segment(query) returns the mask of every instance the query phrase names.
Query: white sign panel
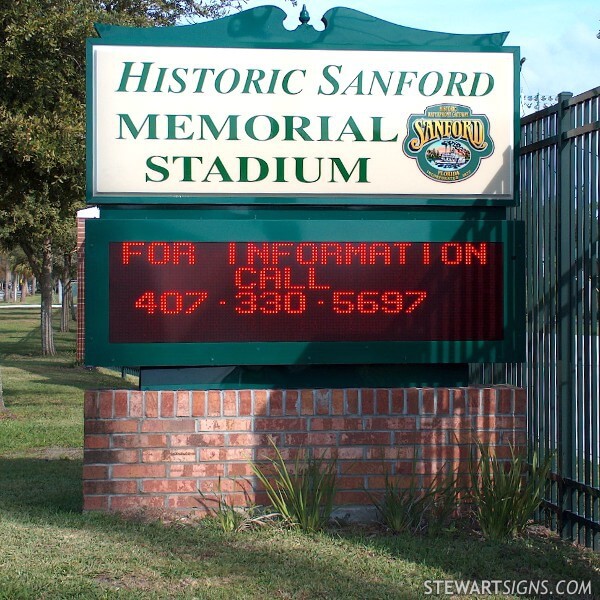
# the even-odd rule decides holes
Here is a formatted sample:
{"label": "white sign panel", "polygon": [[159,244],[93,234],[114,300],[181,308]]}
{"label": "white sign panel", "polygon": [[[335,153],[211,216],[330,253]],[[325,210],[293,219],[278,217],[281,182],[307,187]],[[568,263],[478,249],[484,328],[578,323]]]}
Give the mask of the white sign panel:
{"label": "white sign panel", "polygon": [[167,47],[96,45],[93,50],[92,196],[98,199],[107,196],[311,196],[467,198],[511,199],[513,195],[514,139],[514,55],[509,52],[344,51]]}

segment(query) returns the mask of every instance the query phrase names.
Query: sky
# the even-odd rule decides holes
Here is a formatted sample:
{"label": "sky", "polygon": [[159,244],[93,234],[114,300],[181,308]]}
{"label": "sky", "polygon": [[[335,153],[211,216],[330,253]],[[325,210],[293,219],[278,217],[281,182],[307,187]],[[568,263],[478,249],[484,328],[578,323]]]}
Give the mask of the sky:
{"label": "sky", "polygon": [[[458,2],[428,2],[424,0],[375,0],[368,2],[357,0],[304,0],[311,18],[310,25],[322,30],[321,16],[329,9],[339,6],[355,9],[396,24],[421,29],[451,33],[485,33],[510,32],[504,45],[521,47],[521,58],[526,58],[521,71],[521,92],[529,103],[526,96],[556,96],[559,92],[566,91],[578,94],[600,85],[600,40],[596,37],[600,29],[600,0],[462,0]],[[289,14],[284,24],[287,29],[294,29],[299,23],[298,19],[302,5],[302,0],[294,7],[287,0],[248,0],[244,5],[244,10],[257,6],[270,5],[278,6]],[[522,106],[522,112],[531,112],[531,106]]]}

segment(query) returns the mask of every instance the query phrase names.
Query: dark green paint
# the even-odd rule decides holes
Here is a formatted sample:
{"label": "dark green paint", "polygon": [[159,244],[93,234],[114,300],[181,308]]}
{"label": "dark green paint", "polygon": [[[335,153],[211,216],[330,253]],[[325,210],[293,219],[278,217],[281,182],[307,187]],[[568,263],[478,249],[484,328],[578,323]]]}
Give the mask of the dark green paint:
{"label": "dark green paint", "polygon": [[[193,25],[170,27],[136,28],[102,24],[95,24],[99,38],[89,39],[87,47],[87,119],[90,124],[93,118],[92,51],[94,45],[152,46],[257,48],[327,50],[462,52],[513,53],[514,81],[519,82],[519,48],[503,46],[509,32],[486,34],[454,34],[416,29],[395,24],[355,10],[341,7],[333,8],[326,12],[322,19],[325,29],[317,30],[312,25],[303,23],[291,32],[282,25],[287,15],[281,8],[270,6],[262,6],[216,20]],[[511,206],[517,203],[518,193],[516,183],[514,198],[409,198],[389,196],[355,195],[348,197],[319,196],[315,197],[299,195],[262,197],[244,196],[243,203],[247,205],[273,205],[292,206],[296,205],[433,206]],[[138,204],[149,205],[176,204],[231,205],[240,203],[240,196],[144,196],[105,196],[93,197],[92,164],[91,158],[93,151],[91,128],[87,130],[87,201],[92,204]],[[520,130],[518,126],[519,88],[516,84],[513,103],[514,121],[515,173],[518,173],[518,147]]]}
{"label": "dark green paint", "polygon": [[[369,211],[365,211],[362,219],[347,219],[337,211],[329,215],[308,219],[286,218],[283,210],[279,219],[261,220],[231,215],[225,220],[203,218],[204,211],[189,211],[186,219],[171,220],[154,217],[144,220],[145,211],[141,211],[138,219],[109,219],[89,220],[86,224],[86,289],[95,291],[86,297],[86,364],[111,366],[162,366],[336,364],[463,363],[474,362],[504,362],[523,358],[524,314],[519,310],[523,305],[523,293],[521,280],[523,245],[521,226],[500,221],[432,221],[380,220]],[[127,240],[147,241],[158,240],[182,241],[308,241],[340,240],[349,241],[381,241],[397,239],[416,242],[469,241],[505,242],[504,273],[505,289],[504,316],[505,340],[490,342],[467,341],[417,342],[284,342],[109,344],[108,336],[108,242]]]}

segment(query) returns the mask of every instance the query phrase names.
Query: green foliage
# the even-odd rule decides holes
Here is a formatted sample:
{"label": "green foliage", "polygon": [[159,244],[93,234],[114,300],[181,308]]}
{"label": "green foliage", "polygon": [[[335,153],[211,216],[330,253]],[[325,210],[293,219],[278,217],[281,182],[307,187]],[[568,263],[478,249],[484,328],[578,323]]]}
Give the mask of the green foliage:
{"label": "green foliage", "polygon": [[246,488],[237,481],[246,501],[243,506],[237,506],[228,498],[228,494],[222,490],[221,477],[219,477],[216,492],[206,493],[199,490],[200,498],[200,504],[215,521],[223,532],[238,532],[257,528],[274,522],[278,513],[267,513],[259,506],[254,503],[249,496]]}
{"label": "green foliage", "polygon": [[270,501],[275,509],[287,523],[307,532],[314,532],[323,529],[329,522],[333,508],[333,503],[337,487],[337,462],[335,458],[327,459],[323,457],[306,456],[299,453],[292,466],[287,464],[273,440],[269,440],[277,456],[269,461],[272,473],[255,463],[251,464],[253,472],[264,487]]}
{"label": "green foliage", "polygon": [[444,474],[443,467],[428,485],[423,485],[415,471],[416,461],[413,461],[413,469],[406,486],[404,476],[391,477],[389,473],[385,472],[385,490],[379,499],[368,492],[383,525],[395,533],[409,532],[414,533],[421,533],[438,531],[446,525],[456,510],[458,502],[456,481],[455,477]]}
{"label": "green foliage", "polygon": [[477,520],[484,536],[491,540],[506,541],[522,533],[543,499],[552,463],[553,455],[547,455],[542,462],[536,449],[533,454],[531,463],[528,467],[526,456],[515,451],[514,447],[510,445],[511,455],[510,461],[503,461],[496,456],[489,446],[478,441],[471,457],[469,468],[472,499]]}

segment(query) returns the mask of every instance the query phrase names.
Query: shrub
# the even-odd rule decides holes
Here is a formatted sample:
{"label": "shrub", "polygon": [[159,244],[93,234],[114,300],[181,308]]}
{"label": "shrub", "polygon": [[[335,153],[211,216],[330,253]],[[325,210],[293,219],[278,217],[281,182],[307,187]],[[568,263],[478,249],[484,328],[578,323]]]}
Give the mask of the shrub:
{"label": "shrub", "polygon": [[[523,453],[517,453],[512,445],[510,446],[511,456],[509,461],[502,461],[494,455],[489,446],[477,441],[469,465],[469,475],[471,483],[471,492],[476,518],[484,536],[490,540],[505,541],[522,533],[543,499],[552,462],[553,454],[548,455],[541,463],[537,449],[533,454],[531,464],[528,468],[526,457]],[[478,451],[479,457],[474,456]]]}
{"label": "shrub", "polygon": [[304,453],[299,453],[292,466],[287,464],[274,442],[269,440],[275,452],[275,458],[269,459],[272,475],[255,463],[251,465],[254,473],[264,487],[270,501],[275,509],[287,523],[310,533],[323,529],[330,519],[333,508],[333,502],[337,488],[337,462],[335,458],[328,459],[321,457],[308,456]]}
{"label": "shrub", "polygon": [[246,489],[238,482],[246,500],[246,504],[242,506],[237,506],[233,504],[222,490],[221,483],[221,479],[219,476],[217,490],[209,494],[203,492],[199,490],[200,498],[200,504],[215,521],[224,532],[229,532],[240,531],[250,529],[270,523],[278,515],[271,513],[267,513],[259,506],[252,502],[247,493]]}
{"label": "shrub", "polygon": [[443,474],[443,466],[428,486],[423,486],[415,471],[416,461],[413,461],[413,469],[407,486],[402,486],[403,480],[401,476],[391,477],[389,473],[385,472],[384,492],[379,499],[367,491],[376,509],[381,522],[394,533],[399,533],[407,531],[415,533],[438,530],[447,523],[457,507],[457,496],[456,477]]}

